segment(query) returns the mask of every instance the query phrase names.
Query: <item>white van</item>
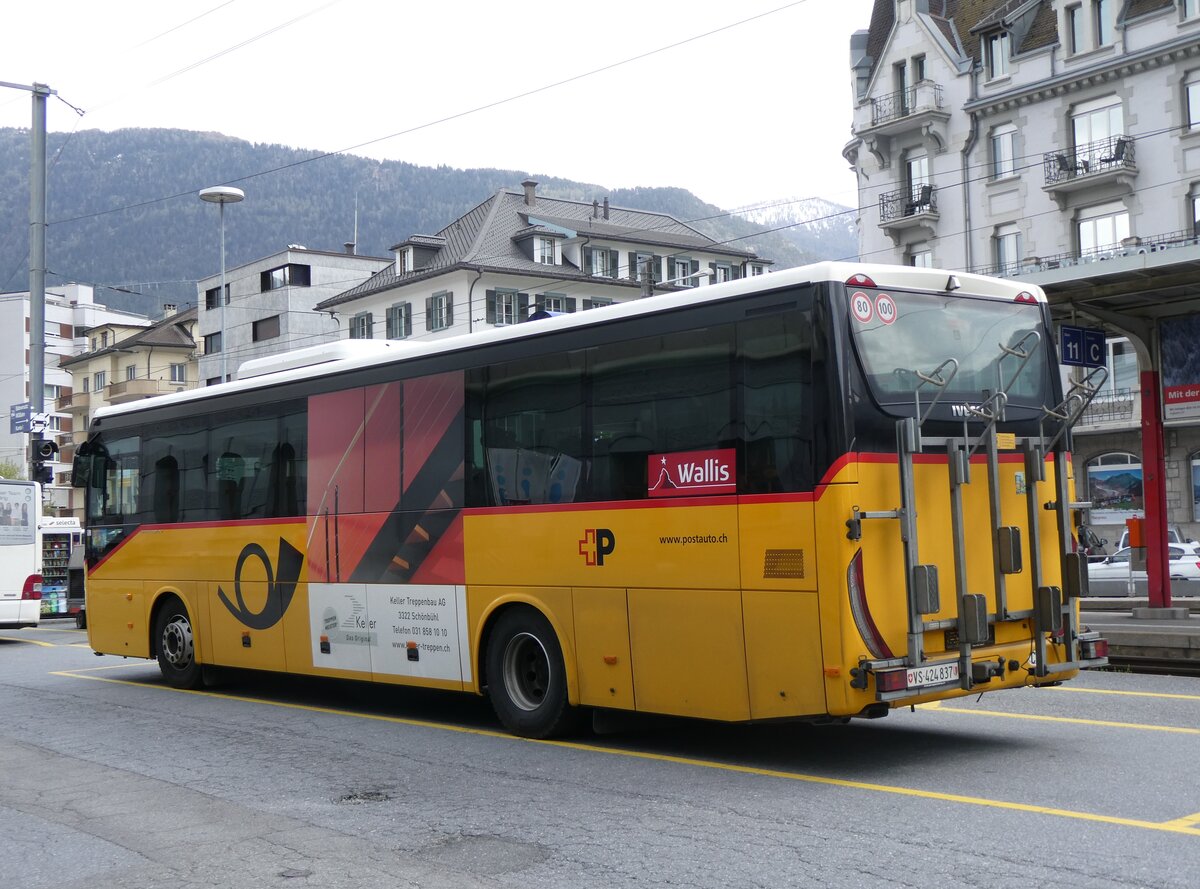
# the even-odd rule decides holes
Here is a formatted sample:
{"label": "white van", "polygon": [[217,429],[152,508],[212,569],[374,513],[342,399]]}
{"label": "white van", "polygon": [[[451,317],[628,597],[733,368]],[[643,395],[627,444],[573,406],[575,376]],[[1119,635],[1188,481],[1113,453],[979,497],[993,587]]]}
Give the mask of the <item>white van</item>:
{"label": "white van", "polygon": [[[1194,543],[1195,541],[1185,536],[1181,528],[1177,525],[1169,525],[1167,531],[1167,540],[1168,544],[1173,544]],[[1120,550],[1128,546],[1128,539],[1129,533],[1126,529],[1122,534],[1117,549]]]}
{"label": "white van", "polygon": [[37,626],[40,622],[42,574],[42,550],[39,523],[41,515],[41,486],[34,482],[0,480],[0,629],[8,629]]}

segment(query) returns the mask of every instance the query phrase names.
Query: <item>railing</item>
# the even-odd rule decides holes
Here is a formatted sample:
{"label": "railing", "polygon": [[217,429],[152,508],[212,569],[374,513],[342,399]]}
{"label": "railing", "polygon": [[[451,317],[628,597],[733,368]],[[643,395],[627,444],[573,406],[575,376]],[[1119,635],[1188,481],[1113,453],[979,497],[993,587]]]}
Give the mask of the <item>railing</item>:
{"label": "railing", "polygon": [[1018,277],[1057,269],[1074,267],[1115,258],[1160,252],[1181,247],[1200,246],[1200,233],[1191,229],[1187,229],[1144,237],[1130,237],[1119,244],[1102,246],[1083,251],[1061,253],[1043,257],[1032,257],[1017,263],[979,267],[973,269],[974,273],[1004,277]]}
{"label": "railing", "polygon": [[872,100],[872,127],[903,118],[918,111],[942,109],[942,85],[924,82]]}
{"label": "railing", "polygon": [[1043,155],[1045,185],[1052,185],[1113,170],[1135,167],[1135,142],[1133,138],[1125,135],[1117,135],[1068,150],[1048,152]]}
{"label": "railing", "polygon": [[1106,393],[1096,395],[1081,415],[1078,423],[1082,425],[1133,420],[1136,406],[1136,393],[1127,387]]}
{"label": "railing", "polygon": [[937,211],[937,187],[927,184],[919,184],[911,187],[880,195],[879,202],[880,222],[893,221],[918,214]]}

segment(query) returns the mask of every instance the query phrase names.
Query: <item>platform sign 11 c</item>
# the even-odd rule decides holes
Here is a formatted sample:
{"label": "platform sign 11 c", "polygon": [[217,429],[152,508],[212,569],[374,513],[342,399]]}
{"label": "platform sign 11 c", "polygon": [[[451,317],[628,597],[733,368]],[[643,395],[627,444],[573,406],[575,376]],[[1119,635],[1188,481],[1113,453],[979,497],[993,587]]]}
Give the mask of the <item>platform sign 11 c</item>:
{"label": "platform sign 11 c", "polygon": [[1060,344],[1061,364],[1093,368],[1106,366],[1105,332],[1100,329],[1060,325]]}

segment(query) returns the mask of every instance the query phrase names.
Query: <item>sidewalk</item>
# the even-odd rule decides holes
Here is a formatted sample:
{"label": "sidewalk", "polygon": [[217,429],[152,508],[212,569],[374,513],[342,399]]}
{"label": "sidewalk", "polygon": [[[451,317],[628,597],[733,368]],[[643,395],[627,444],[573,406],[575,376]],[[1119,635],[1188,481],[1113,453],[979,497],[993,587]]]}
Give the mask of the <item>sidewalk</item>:
{"label": "sidewalk", "polygon": [[1081,623],[1099,632],[1109,641],[1111,658],[1181,662],[1191,669],[1200,668],[1200,599],[1192,597],[1172,597],[1172,607],[1187,607],[1190,613],[1187,619],[1133,618],[1133,609],[1149,607],[1148,598],[1088,597],[1081,599]]}

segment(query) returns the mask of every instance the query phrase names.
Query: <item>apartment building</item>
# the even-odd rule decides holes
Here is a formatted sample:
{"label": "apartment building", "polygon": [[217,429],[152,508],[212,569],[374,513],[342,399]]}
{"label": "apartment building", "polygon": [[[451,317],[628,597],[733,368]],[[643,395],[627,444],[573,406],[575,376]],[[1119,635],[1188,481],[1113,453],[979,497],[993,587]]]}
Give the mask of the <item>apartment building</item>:
{"label": "apartment building", "polygon": [[1195,285],[1200,249],[1200,4],[1194,0],[876,0],[868,28],[851,36],[852,136],[843,153],[859,176],[859,246],[864,259],[949,268],[1025,279],[1045,287],[1060,320],[1105,329],[1106,380],[1077,428],[1075,472],[1080,493],[1097,503],[1090,518],[1115,538],[1125,518],[1143,510],[1140,371],[1162,369],[1167,521],[1199,529],[1200,525],[1200,364],[1190,359],[1200,324],[1200,288]]}
{"label": "apartment building", "polygon": [[634,299],[653,291],[686,293],[693,287],[767,272],[772,262],[751,252],[722,245],[669,215],[611,206],[607,198],[589,203],[537,195],[537,181],[523,181],[521,190],[503,188],[434,235],[415,234],[393,247],[394,261],[365,282],[317,304],[317,310],[332,312],[345,319],[342,336],[379,339],[436,338],[525,321],[541,312],[576,312]]}

